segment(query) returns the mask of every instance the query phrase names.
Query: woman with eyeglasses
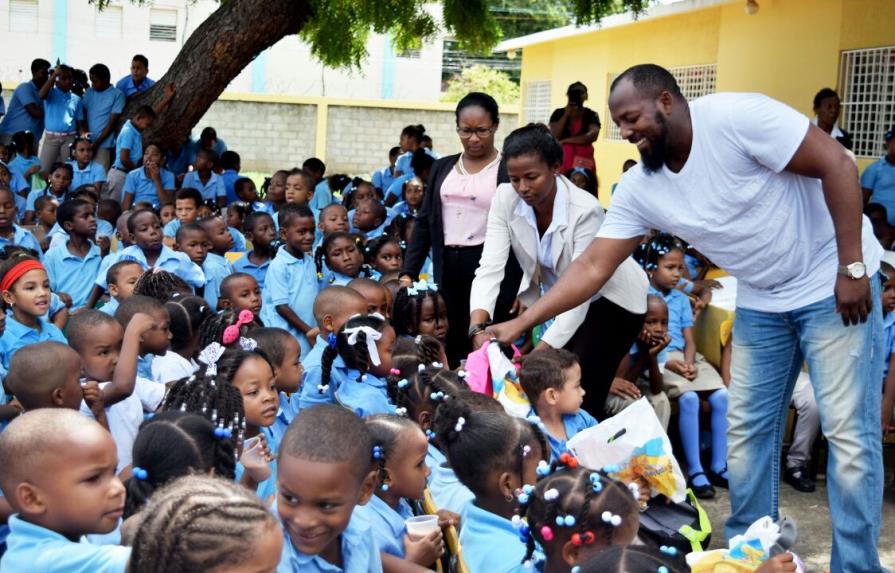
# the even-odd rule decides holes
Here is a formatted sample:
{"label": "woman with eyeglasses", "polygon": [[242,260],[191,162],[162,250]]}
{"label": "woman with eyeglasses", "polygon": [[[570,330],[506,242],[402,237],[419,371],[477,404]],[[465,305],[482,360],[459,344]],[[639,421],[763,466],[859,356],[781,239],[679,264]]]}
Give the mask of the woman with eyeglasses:
{"label": "woman with eyeglasses", "polygon": [[[430,171],[423,202],[405,258],[401,284],[408,285],[415,281],[431,250],[434,280],[439,286],[445,302],[449,327],[446,342],[447,358],[453,367],[470,352],[469,327],[471,287],[483,248],[490,205],[499,184],[509,181],[500,151],[495,147],[495,133],[499,125],[499,108],[495,100],[488,94],[473,92],[461,99],[455,110],[457,132],[463,149],[462,153],[441,158],[434,163]],[[521,278],[521,270],[511,252],[495,309],[495,317],[509,316]]]}

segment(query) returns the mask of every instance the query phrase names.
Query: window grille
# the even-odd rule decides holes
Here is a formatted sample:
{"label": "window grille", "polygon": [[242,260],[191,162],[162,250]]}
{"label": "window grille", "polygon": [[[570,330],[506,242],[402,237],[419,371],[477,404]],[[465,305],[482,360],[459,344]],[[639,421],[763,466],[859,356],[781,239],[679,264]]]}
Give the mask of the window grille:
{"label": "window grille", "polygon": [[860,157],[878,157],[885,152],[883,135],[895,122],[895,46],[857,50],[843,52],[841,56],[839,93],[842,106],[840,125],[853,136],[853,152]]}

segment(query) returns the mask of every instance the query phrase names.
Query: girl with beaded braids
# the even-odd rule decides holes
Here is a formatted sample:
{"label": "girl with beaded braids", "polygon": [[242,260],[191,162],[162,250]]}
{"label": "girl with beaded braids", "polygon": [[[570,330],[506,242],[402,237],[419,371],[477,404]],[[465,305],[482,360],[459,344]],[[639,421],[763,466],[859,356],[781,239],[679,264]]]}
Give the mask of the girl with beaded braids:
{"label": "girl with beaded braids", "polygon": [[449,325],[446,306],[436,284],[421,280],[408,287],[403,287],[399,289],[395,299],[392,316],[392,321],[399,336],[409,336],[428,335],[434,337],[444,346],[448,337]]}
{"label": "girl with beaded braids", "polygon": [[215,313],[202,322],[199,328],[199,337],[198,346],[200,350],[215,342],[227,347],[238,346],[239,341],[247,336],[255,329],[263,326],[258,318],[251,311],[228,308]]}
{"label": "girl with beaded braids", "polygon": [[133,294],[148,296],[156,299],[163,303],[167,302],[174,294],[179,294],[184,296],[193,294],[193,289],[182,279],[178,276],[174,274],[158,268],[145,271],[140,277],[134,286]]}
{"label": "girl with beaded braids", "polygon": [[133,549],[127,570],[131,573],[175,573],[247,571],[275,571],[281,556],[284,539],[276,519],[262,502],[249,492],[228,480],[202,476],[189,476],[177,480],[155,494],[144,512],[133,540]]}
{"label": "girl with beaded braids", "polygon": [[140,511],[156,490],[177,478],[193,473],[203,473],[233,480],[235,467],[235,455],[232,442],[214,431],[215,427],[208,419],[199,415],[177,411],[167,411],[148,419],[141,425],[133,446],[133,467],[130,478],[124,483],[127,494],[123,518],[126,519]]}
{"label": "girl with beaded braids", "polygon": [[392,351],[395,341],[394,329],[383,318],[376,316],[353,316],[346,322],[324,351],[321,360],[321,380],[317,392],[333,396],[334,401],[352,410],[359,416],[363,417],[379,413],[394,413],[395,409],[388,399],[386,378],[392,367]]}
{"label": "girl with beaded braids", "polygon": [[388,234],[384,234],[367,241],[364,247],[364,255],[366,264],[372,269],[372,279],[379,280],[382,275],[392,272],[400,271],[403,261],[404,251],[404,247],[403,243],[393,236]]}
{"label": "girl with beaded braids", "polygon": [[511,521],[516,509],[515,491],[526,485],[534,485],[537,480],[537,466],[550,456],[544,437],[536,426],[525,420],[499,412],[475,411],[460,398],[447,401],[438,408],[435,420],[435,432],[457,477],[476,497],[466,507],[460,538],[464,559],[469,570],[476,572],[531,573],[522,564],[526,549],[519,541],[519,534]]}
{"label": "girl with beaded braids", "polygon": [[[408,418],[391,415],[374,415],[366,419],[366,425],[374,439],[373,458],[379,469],[373,496],[367,504],[355,509],[369,522],[380,551],[425,567],[432,566],[445,549],[441,529],[421,538],[412,539],[408,536],[404,521],[414,516],[410,501],[422,499],[430,471],[425,464],[427,441],[419,426]],[[454,523],[457,517],[451,514],[438,515],[446,526]]]}
{"label": "girl with beaded braids", "polygon": [[518,496],[521,520],[515,520],[520,529],[520,538],[526,543],[527,551],[524,561],[532,560],[537,546],[547,555],[544,570],[548,573],[570,573],[576,565],[609,546],[630,544],[636,536],[639,526],[639,508],[632,490],[603,473],[580,467],[567,454],[564,462],[554,463],[550,468],[561,468],[541,479],[535,487],[525,486]]}
{"label": "girl with beaded braids", "polygon": [[214,314],[207,303],[203,298],[195,296],[182,296],[175,293],[174,297],[164,304],[170,318],[170,328],[172,336],[168,352],[164,355],[153,357],[151,366],[152,378],[155,382],[166,383],[190,376],[200,367],[195,361],[199,352],[199,330],[201,325]]}

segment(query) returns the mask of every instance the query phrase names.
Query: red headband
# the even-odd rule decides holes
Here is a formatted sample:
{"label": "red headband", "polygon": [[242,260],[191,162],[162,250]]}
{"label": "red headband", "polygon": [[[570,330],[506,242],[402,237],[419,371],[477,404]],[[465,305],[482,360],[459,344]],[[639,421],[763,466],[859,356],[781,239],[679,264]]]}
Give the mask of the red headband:
{"label": "red headband", "polygon": [[32,259],[26,259],[12,267],[4,276],[0,284],[0,292],[5,292],[10,290],[10,289],[23,275],[32,270],[45,270],[41,263],[39,261]]}

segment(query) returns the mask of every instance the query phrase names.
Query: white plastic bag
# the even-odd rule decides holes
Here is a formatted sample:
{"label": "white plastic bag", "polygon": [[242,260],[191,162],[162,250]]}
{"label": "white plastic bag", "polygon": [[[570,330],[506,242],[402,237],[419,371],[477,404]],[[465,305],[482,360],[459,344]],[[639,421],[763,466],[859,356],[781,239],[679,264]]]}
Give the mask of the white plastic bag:
{"label": "white plastic bag", "polygon": [[488,359],[493,391],[493,397],[499,401],[510,415],[523,418],[527,417],[531,409],[531,405],[520,384],[515,365],[501,350],[499,344],[490,344],[487,349]]}
{"label": "white plastic bag", "polygon": [[646,398],[641,398],[614,416],[603,421],[596,426],[579,432],[566,445],[584,467],[603,470],[606,466],[618,465],[619,472],[613,472],[611,476],[628,483],[638,476],[650,484],[652,497],[661,493],[678,504],[686,499],[686,481],[675,458],[667,435]]}

